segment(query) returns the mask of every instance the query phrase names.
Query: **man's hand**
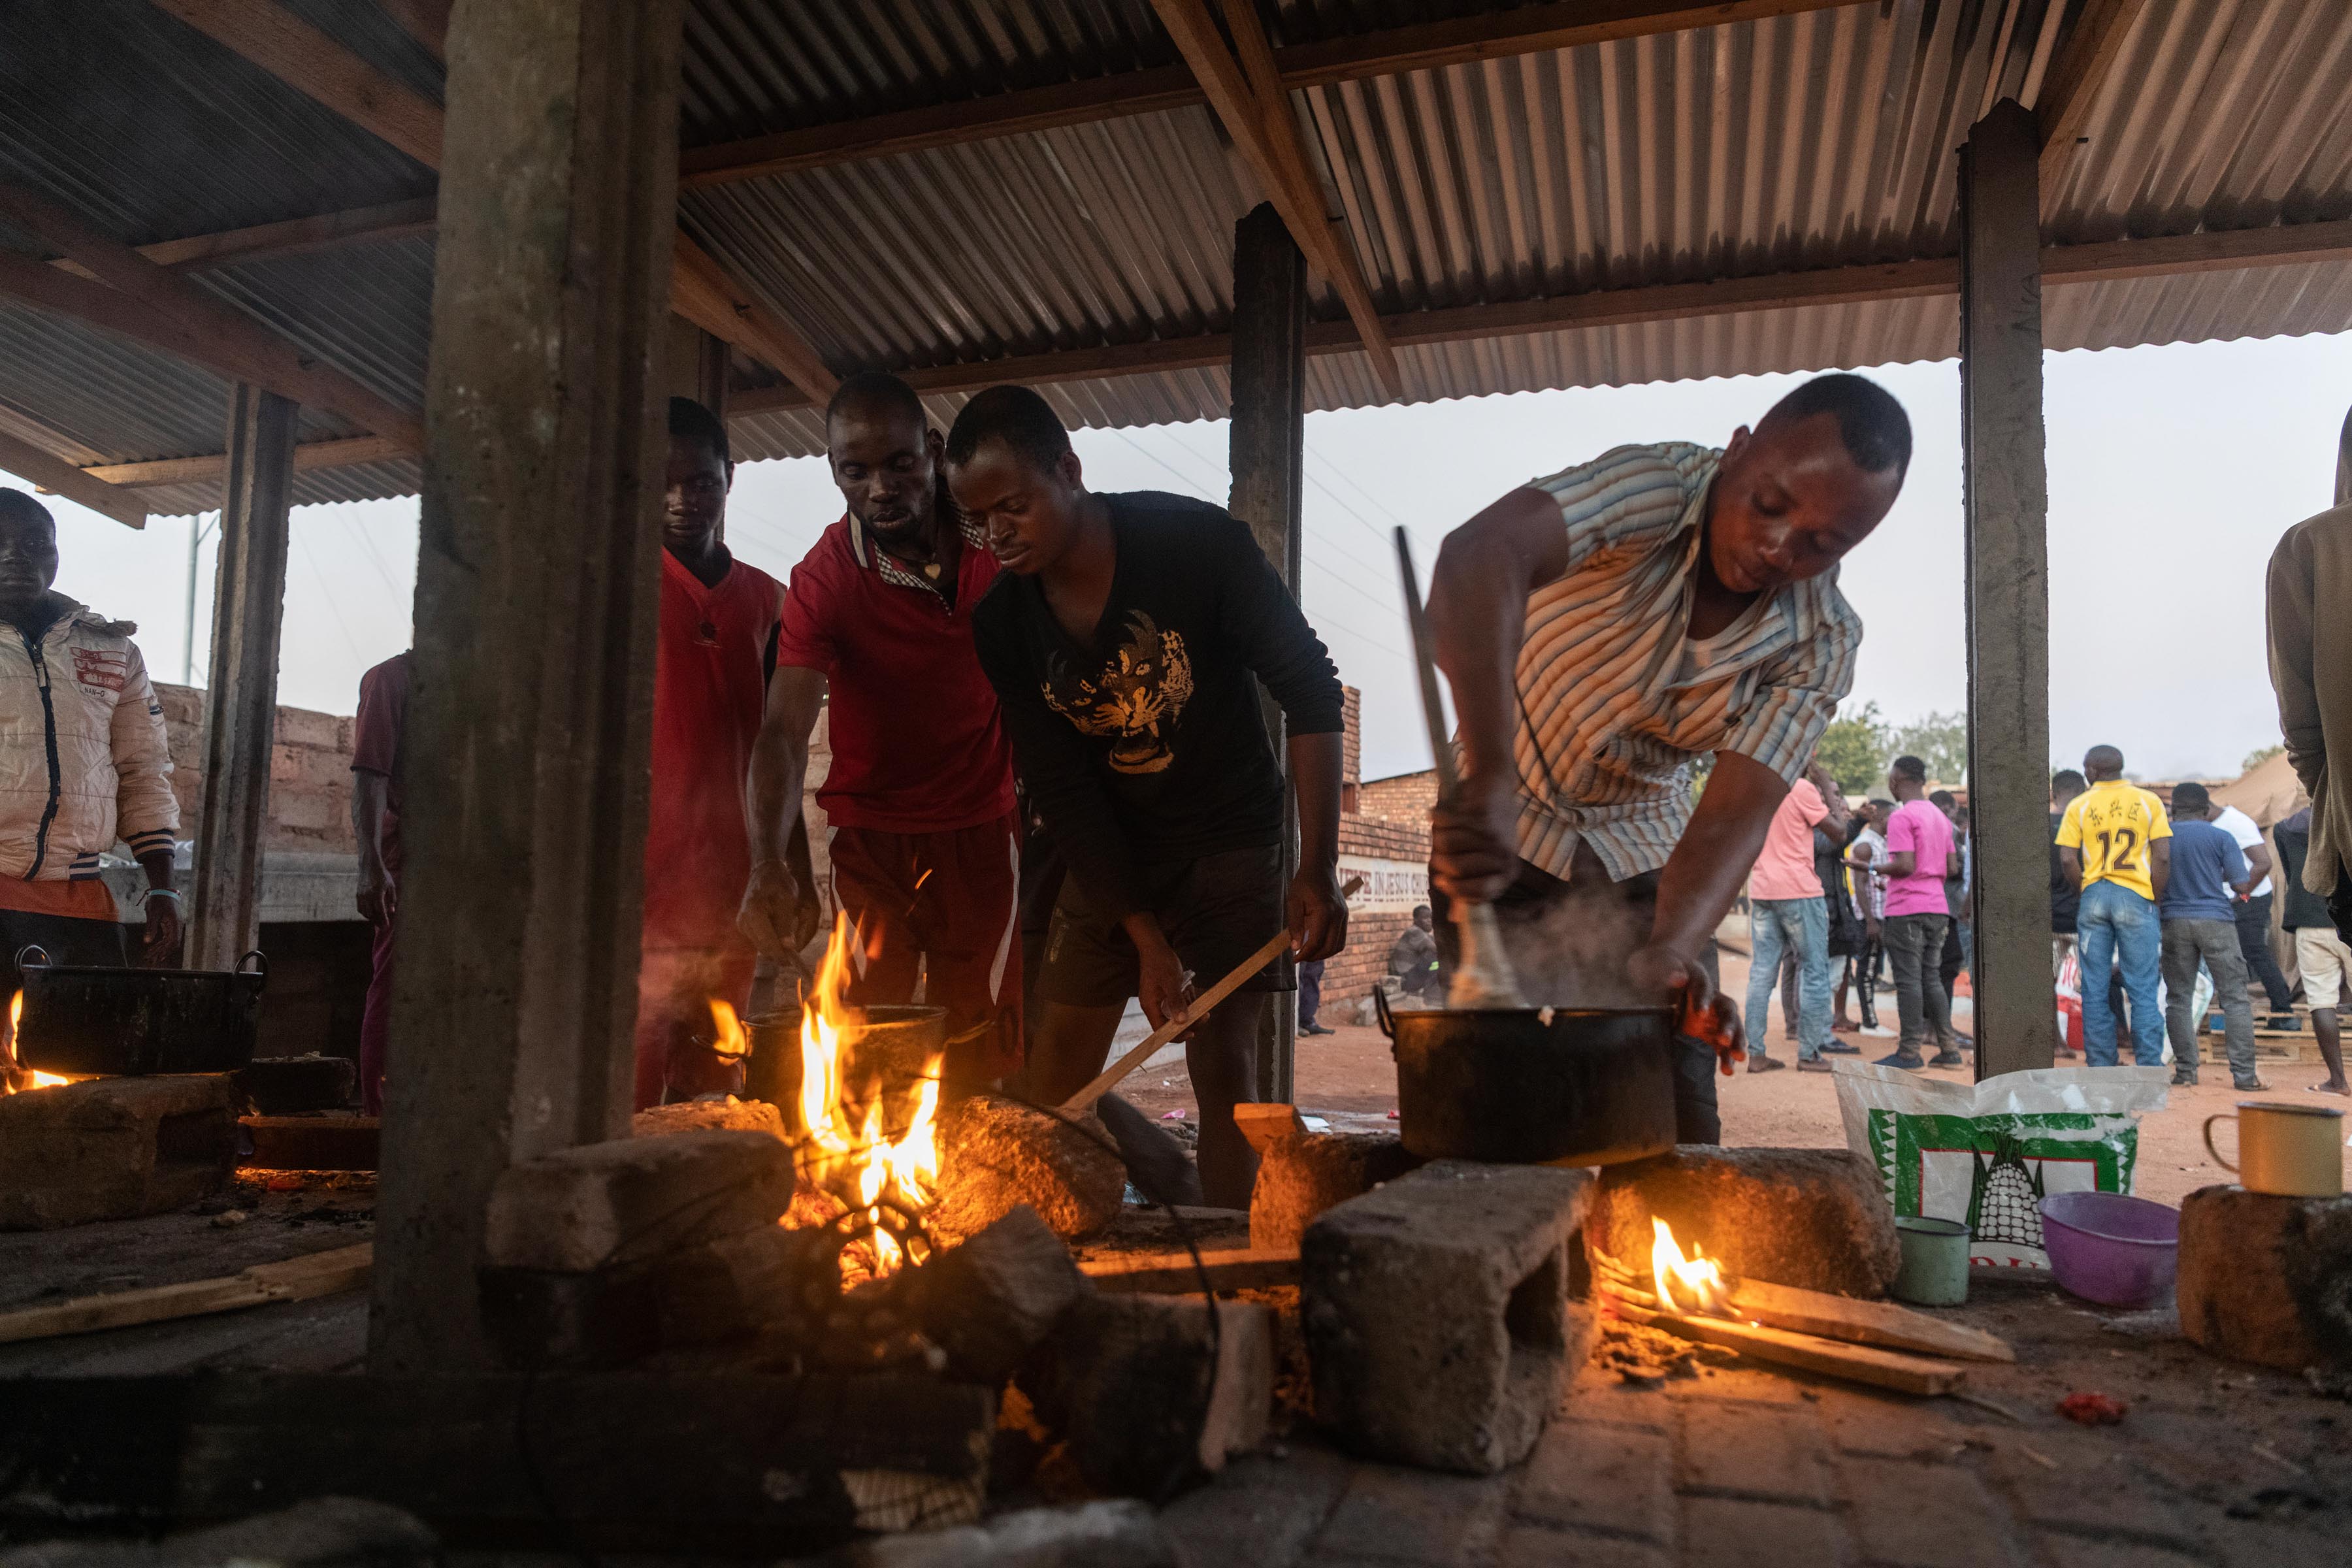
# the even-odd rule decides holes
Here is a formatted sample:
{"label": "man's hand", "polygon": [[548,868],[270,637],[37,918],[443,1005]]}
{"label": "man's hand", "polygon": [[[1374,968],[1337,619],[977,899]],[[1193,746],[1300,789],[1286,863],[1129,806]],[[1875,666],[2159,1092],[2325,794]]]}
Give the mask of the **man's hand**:
{"label": "man's hand", "polygon": [[1286,918],[1294,960],[1303,963],[1328,958],[1340,951],[1346,941],[1348,911],[1334,867],[1302,866],[1292,880],[1286,893]]}
{"label": "man's hand", "polygon": [[738,928],[760,953],[788,963],[801,945],[796,940],[802,922],[802,898],[799,884],[789,867],[781,859],[769,859],[752,868],[739,912]]}
{"label": "man's hand", "polygon": [[1442,797],[1433,814],[1432,871],[1434,883],[1453,900],[1490,904],[1508,887],[1517,871],[1518,857],[1516,846],[1519,805],[1517,790],[1507,782],[1490,784],[1465,778],[1450,797]]}
{"label": "man's hand", "polygon": [[[1194,985],[1185,973],[1181,961],[1153,921],[1147,916],[1129,922],[1129,936],[1135,941],[1139,955],[1139,1001],[1154,1032],[1172,1019],[1185,1016],[1194,998]],[[1193,1029],[1189,1026],[1174,1037],[1188,1039]]]}
{"label": "man's hand", "polygon": [[1879,916],[1873,914],[1865,917],[1865,929],[1867,939],[1873,942],[1878,942],[1882,936],[1882,921]]}
{"label": "man's hand", "polygon": [[1635,951],[1627,965],[1635,984],[1650,993],[1667,996],[1676,1010],[1675,1032],[1706,1041],[1716,1049],[1721,1072],[1730,1076],[1735,1063],[1744,1058],[1744,1028],[1729,999],[1717,994],[1703,964],[1695,958],[1654,942]]}
{"label": "man's hand", "polygon": [[397,893],[395,881],[381,859],[362,857],[359,870],[359,885],[356,901],[358,912],[373,926],[383,927],[392,923],[396,913]]}
{"label": "man's hand", "polygon": [[147,967],[169,967],[176,958],[182,933],[182,923],[177,901],[169,898],[149,898],[145,904],[145,928],[142,961]]}

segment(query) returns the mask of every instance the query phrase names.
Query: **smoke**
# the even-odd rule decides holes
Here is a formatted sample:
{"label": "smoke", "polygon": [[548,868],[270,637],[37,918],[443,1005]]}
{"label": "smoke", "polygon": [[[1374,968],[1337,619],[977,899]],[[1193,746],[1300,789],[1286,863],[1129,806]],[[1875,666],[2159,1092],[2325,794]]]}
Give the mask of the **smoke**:
{"label": "smoke", "polygon": [[[1612,884],[1590,850],[1580,850],[1570,881],[1555,884],[1540,898],[1497,903],[1495,910],[1505,950],[1523,995],[1531,1005],[1570,1008],[1617,1008],[1663,1005],[1669,999],[1634,986],[1627,970],[1631,955],[1648,940],[1654,921],[1654,878],[1644,877]],[[1441,909],[1437,933],[1448,972],[1459,959],[1459,938],[1448,909]]]}

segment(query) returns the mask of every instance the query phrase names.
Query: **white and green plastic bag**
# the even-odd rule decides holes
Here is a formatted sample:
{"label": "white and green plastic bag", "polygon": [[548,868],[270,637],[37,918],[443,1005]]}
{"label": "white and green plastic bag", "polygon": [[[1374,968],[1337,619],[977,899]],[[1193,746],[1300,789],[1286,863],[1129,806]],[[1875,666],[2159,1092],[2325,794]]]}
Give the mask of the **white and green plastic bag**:
{"label": "white and green plastic bag", "polygon": [[2048,1268],[2039,1214],[2040,1200],[2052,1193],[2077,1190],[2130,1193],[2137,1153],[2137,1118],[2165,1105],[2171,1069],[2158,1067],[2051,1068],[2010,1073],[1976,1084],[1937,1081],[1901,1068],[1839,1063],[1835,1079],[1847,1142],[1877,1171],[1898,1216],[1924,1216],[1964,1222],[1971,1229],[1970,1263],[1977,1266]]}

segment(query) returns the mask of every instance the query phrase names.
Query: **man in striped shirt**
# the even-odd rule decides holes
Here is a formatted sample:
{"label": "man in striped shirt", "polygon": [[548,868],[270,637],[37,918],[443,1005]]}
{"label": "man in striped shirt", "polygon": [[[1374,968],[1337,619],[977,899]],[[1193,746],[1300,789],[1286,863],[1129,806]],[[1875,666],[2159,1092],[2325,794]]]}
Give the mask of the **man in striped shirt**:
{"label": "man in striped shirt", "polygon": [[[1897,498],[1912,448],[1908,419],[1892,395],[1861,377],[1838,374],[1808,381],[1718,451],[1686,443],[1623,447],[1511,492],[1447,536],[1433,575],[1429,616],[1457,707],[1461,788],[1435,810],[1431,876],[1437,898],[1492,902],[1523,990],[1537,1005],[1599,1005],[1675,997],[1738,1034],[1730,1009],[1717,1005],[1712,937],[1756,858],[1774,812],[1850,686],[1862,626],[1835,586],[1836,563],[1875,528]],[[1678,1142],[1718,1142],[1711,1049],[1685,1038],[1677,1063]],[[1693,766],[1711,755],[1715,763],[1694,807]]]}

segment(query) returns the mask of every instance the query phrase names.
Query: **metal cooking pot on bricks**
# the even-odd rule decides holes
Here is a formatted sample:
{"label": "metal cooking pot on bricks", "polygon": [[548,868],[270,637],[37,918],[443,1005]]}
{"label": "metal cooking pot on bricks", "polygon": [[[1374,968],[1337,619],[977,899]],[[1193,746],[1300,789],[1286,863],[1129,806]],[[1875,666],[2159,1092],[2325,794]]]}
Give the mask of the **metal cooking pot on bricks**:
{"label": "metal cooking pot on bricks", "polygon": [[[887,1136],[903,1136],[914,1111],[915,1091],[931,1058],[942,1052],[946,1036],[945,1008],[910,1005],[851,1009],[851,1017],[864,1022],[843,1030],[842,1084],[852,1099],[861,1101],[877,1092],[882,1094]],[[803,1068],[801,1031],[803,1007],[795,1000],[745,1020],[752,1048],[746,1068],[746,1092],[778,1107],[796,1134]]]}
{"label": "metal cooking pot on bricks", "polygon": [[1675,1143],[1674,1010],[1668,1007],[1481,1010],[1392,1010],[1376,991],[1381,1026],[1391,1039],[1397,1067],[1400,1129],[1405,1150],[1423,1159],[1463,1159],[1490,1163],[1598,1165],[1633,1161],[1669,1151]]}
{"label": "metal cooking pot on bricks", "polygon": [[235,1072],[249,1066],[255,1054],[260,1001],[267,977],[267,961],[259,951],[247,952],[231,973],[54,964],[44,949],[33,944],[18,952],[24,1004],[15,1047],[20,1067],[67,1076],[209,1073]]}

